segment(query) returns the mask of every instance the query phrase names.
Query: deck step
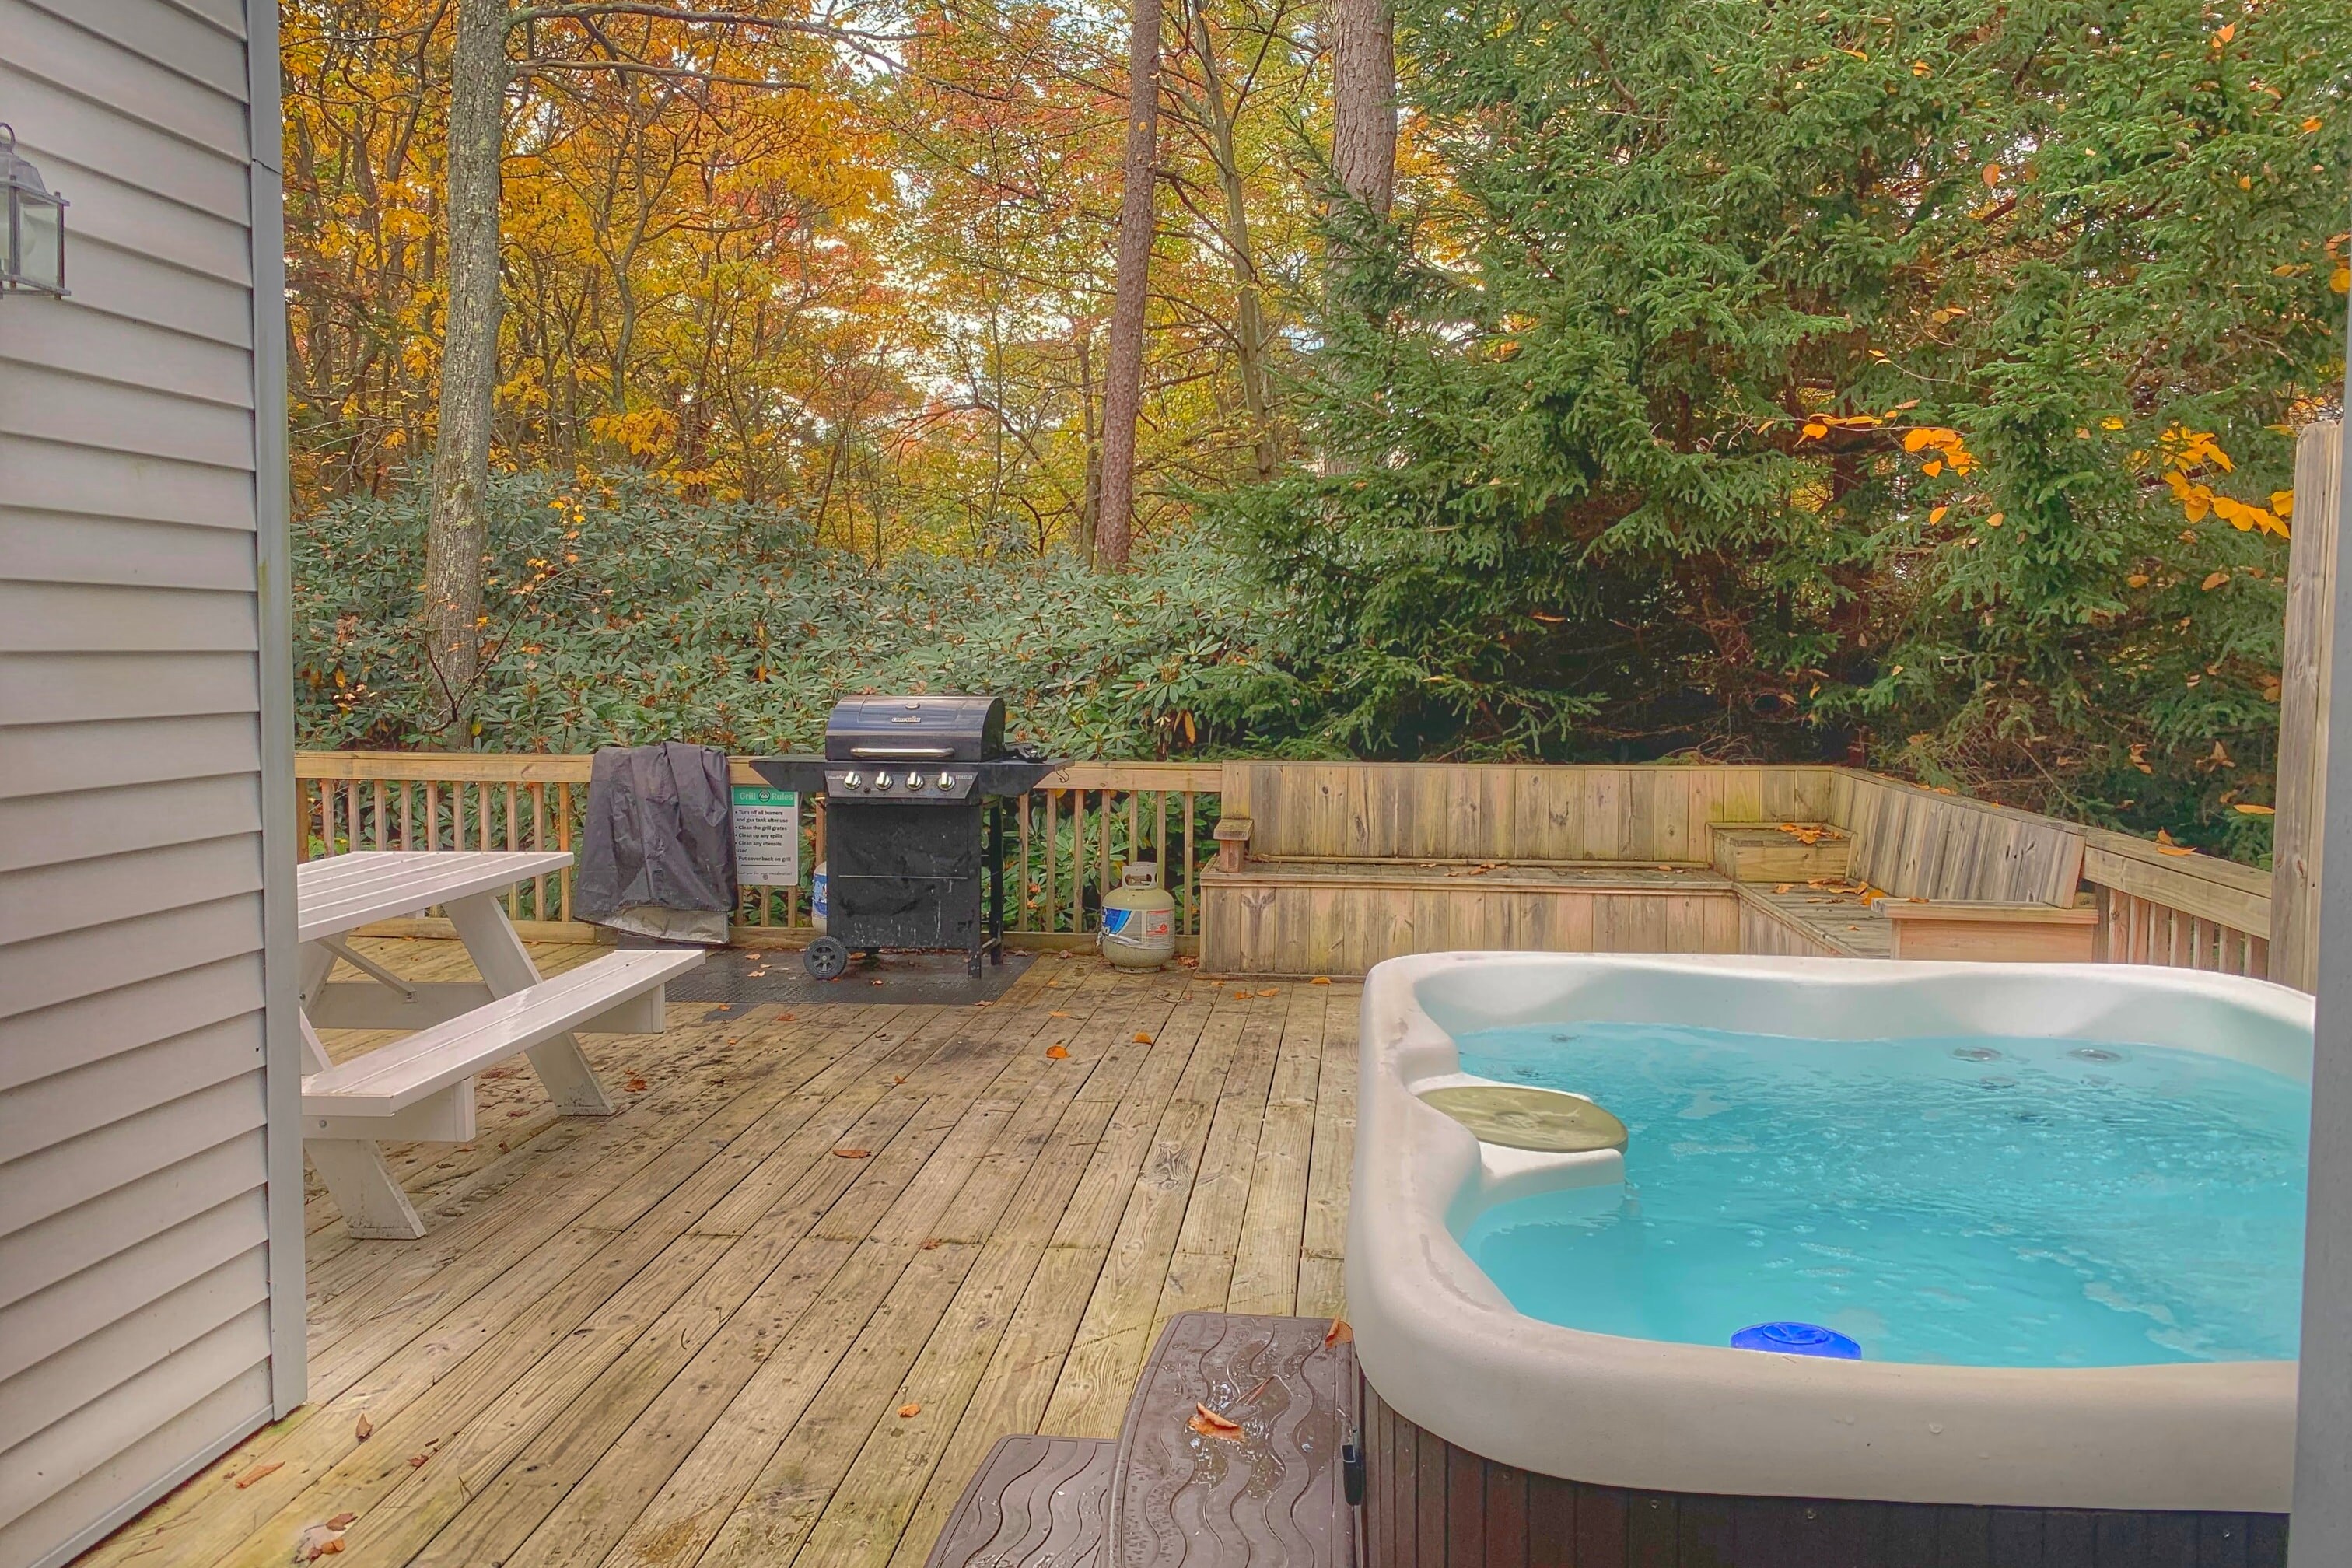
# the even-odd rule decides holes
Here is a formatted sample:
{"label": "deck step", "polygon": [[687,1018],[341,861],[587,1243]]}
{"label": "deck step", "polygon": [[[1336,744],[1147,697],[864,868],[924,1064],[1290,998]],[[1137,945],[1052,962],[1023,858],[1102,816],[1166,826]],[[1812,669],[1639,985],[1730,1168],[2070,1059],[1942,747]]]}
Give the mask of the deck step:
{"label": "deck step", "polygon": [[[1352,1342],[1327,1343],[1331,1320],[1189,1311],[1171,1319],[1146,1363],[1124,1422],[1110,1480],[1109,1531],[1118,1568],[1348,1568],[1354,1563],[1356,1523],[1343,1473],[1342,1446],[1359,1442],[1359,1386]],[[1241,1425],[1237,1439],[1204,1436],[1191,1425],[1200,1405]]]}
{"label": "deck step", "polygon": [[1016,1435],[1000,1439],[953,1510],[928,1560],[927,1568],[1111,1568],[1106,1546],[1107,1510],[1117,1445],[1112,1440]]}

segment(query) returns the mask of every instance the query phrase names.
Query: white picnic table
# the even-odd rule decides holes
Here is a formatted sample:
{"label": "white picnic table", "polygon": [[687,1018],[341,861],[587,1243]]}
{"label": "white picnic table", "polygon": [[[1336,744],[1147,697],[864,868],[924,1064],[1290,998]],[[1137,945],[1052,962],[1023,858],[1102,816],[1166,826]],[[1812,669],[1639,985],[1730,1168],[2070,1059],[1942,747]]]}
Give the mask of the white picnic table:
{"label": "white picnic table", "polygon": [[[496,896],[509,887],[562,871],[573,858],[566,851],[361,851],[305,863],[297,875],[301,1002],[307,1068],[302,1089],[305,1148],[355,1236],[415,1237],[425,1228],[382,1157],[382,1141],[467,1142],[476,1135],[473,1074],[503,1058],[524,1054],[562,1114],[608,1116],[615,1108],[572,1031],[659,1033],[665,978],[701,963],[699,951],[634,950],[611,952],[544,981]],[[479,982],[413,983],[352,949],[345,938],[368,924],[422,913],[437,906],[446,914],[482,978]],[[331,1062],[316,1031],[324,1028],[414,1031],[341,1064]],[[338,958],[371,977],[365,982],[331,982]]]}

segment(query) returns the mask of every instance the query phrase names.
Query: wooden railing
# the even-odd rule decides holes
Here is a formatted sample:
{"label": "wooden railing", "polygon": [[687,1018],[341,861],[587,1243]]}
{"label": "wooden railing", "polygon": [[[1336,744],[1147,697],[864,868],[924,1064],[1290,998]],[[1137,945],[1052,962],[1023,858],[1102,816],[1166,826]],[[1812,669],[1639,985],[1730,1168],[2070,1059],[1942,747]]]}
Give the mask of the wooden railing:
{"label": "wooden railing", "polygon": [[[1935,898],[2051,897],[2041,887],[2053,874],[2072,885],[2068,846],[2082,842],[2081,878],[2100,908],[2098,953],[2106,962],[2156,963],[2264,977],[2271,968],[2270,873],[2129,837],[1822,767],[1724,769],[1649,767],[1578,770],[1600,781],[1629,773],[1649,791],[1559,790],[1559,810],[1603,810],[1617,837],[1581,852],[1642,860],[1670,858],[1646,837],[1622,845],[1628,802],[1664,789],[1743,789],[1756,801],[1675,796],[1675,822],[1832,814],[1838,805],[1863,820],[1841,825],[1888,838],[1881,848],[1940,889],[1946,869],[2003,865],[2033,883],[2027,891],[1978,889],[1970,872]],[[1083,763],[1065,768],[1014,802],[1006,830],[1008,871],[1017,891],[1009,923],[1023,942],[1048,946],[1083,942],[1098,925],[1100,902],[1128,860],[1160,860],[1187,948],[1202,929],[1201,869],[1214,858],[1213,829],[1226,799],[1227,764],[1216,763]],[[362,848],[573,848],[579,844],[592,759],[584,755],[402,752],[302,752],[296,764],[309,857]],[[803,879],[797,888],[748,889],[734,928],[739,942],[798,941],[810,928],[810,873],[824,853],[822,806],[803,816]],[[571,872],[516,888],[508,897],[510,913],[538,940],[591,940],[595,930],[574,919]],[[1901,795],[1902,832],[1895,836],[1884,811],[1861,812],[1862,795]],[[739,758],[733,782],[761,782]],[[1251,763],[1237,777],[1260,780],[1268,764]],[[1334,798],[1333,809],[1349,816],[1360,805]],[[1835,773],[1834,800],[1820,781]],[[1786,772],[1786,787],[1760,775]],[[1984,837],[1994,816],[2000,842]]]}
{"label": "wooden railing", "polygon": [[2093,890],[2100,914],[2096,953],[2103,962],[2156,964],[2267,978],[2271,970],[2271,873],[2104,830],[2088,831],[2082,876]]}
{"label": "wooden railing", "polygon": [[[1100,903],[1128,860],[1158,860],[1177,906],[1178,935],[1196,938],[1200,924],[1199,869],[1213,855],[1223,768],[1217,763],[1092,763],[1064,768],[1013,802],[1006,826],[1008,873],[1019,893],[1007,912],[1010,929],[1046,945],[1082,941],[1098,926]],[[340,752],[299,753],[296,769],[307,858],[360,849],[573,849],[581,840],[592,761],[587,755]],[[810,931],[813,870],[824,855],[823,805],[803,816],[802,875],[797,887],[746,888],[734,924],[737,940],[795,939]],[[536,940],[590,940],[595,930],[574,919],[573,868],[511,889],[504,898],[509,913]],[[759,775],[740,757],[730,765],[732,784],[759,784]]]}

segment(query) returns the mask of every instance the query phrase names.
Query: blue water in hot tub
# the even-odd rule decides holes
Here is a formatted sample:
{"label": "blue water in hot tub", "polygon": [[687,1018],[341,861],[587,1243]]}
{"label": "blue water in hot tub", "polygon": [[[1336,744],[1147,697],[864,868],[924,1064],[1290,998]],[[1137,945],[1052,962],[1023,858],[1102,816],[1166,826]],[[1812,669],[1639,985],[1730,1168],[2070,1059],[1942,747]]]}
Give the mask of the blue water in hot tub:
{"label": "blue water in hot tub", "polygon": [[1481,1030],[1458,1040],[1464,1071],[1588,1095],[1629,1126],[1625,1185],[1531,1196],[1486,1210],[1460,1239],[1471,1257],[1521,1312],[1600,1333],[1722,1346],[1743,1326],[1783,1319],[1822,1324],[1854,1338],[1868,1360],[2051,1368],[2295,1357],[2310,1096],[2305,1086],[2254,1067],[2198,1053],[2129,1043],[2010,1037],[1821,1041],[1657,1025],[1579,1024]]}

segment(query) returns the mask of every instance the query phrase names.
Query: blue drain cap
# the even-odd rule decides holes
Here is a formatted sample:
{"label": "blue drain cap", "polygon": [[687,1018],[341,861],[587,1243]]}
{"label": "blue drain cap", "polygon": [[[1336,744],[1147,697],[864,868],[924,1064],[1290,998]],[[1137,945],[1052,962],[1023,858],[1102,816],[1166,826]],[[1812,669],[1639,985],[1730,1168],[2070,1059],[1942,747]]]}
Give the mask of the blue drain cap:
{"label": "blue drain cap", "polygon": [[1736,1332],[1729,1341],[1731,1348],[1838,1359],[1861,1359],[1861,1347],[1856,1341],[1820,1325],[1792,1321],[1778,1321],[1749,1326]]}

